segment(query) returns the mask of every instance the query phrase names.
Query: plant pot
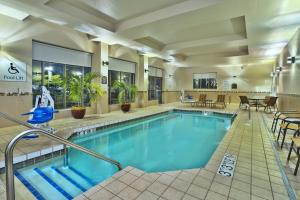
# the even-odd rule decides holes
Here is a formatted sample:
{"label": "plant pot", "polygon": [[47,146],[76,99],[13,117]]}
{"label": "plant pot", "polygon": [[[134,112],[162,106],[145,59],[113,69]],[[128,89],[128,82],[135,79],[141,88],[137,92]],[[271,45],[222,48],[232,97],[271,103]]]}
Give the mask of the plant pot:
{"label": "plant pot", "polygon": [[124,112],[128,112],[130,110],[131,104],[122,104],[121,106],[121,110]]}
{"label": "plant pot", "polygon": [[71,109],[71,113],[74,118],[77,119],[83,119],[85,115],[86,111],[86,108],[84,107],[72,107]]}

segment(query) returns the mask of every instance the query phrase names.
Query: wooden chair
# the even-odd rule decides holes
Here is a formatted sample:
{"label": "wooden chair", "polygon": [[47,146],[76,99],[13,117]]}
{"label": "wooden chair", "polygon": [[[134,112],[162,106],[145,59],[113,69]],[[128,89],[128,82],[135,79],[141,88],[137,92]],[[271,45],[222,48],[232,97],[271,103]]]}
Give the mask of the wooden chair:
{"label": "wooden chair", "polygon": [[214,106],[219,105],[220,105],[224,108],[226,108],[225,97],[225,95],[219,95],[218,94],[217,99],[214,103],[213,101]]}
{"label": "wooden chair", "polygon": [[265,98],[263,102],[265,104],[267,104],[272,96],[265,96]]}
{"label": "wooden chair", "polygon": [[[272,111],[271,108],[273,107],[275,111],[277,108],[277,104],[276,104],[278,97],[270,97],[268,102],[266,104],[264,103],[260,105],[263,107],[264,107],[264,111],[267,111],[269,108],[270,113]],[[263,100],[266,101],[266,100],[267,99]]]}
{"label": "wooden chair", "polygon": [[208,95],[204,94],[200,94],[199,96],[197,105],[204,106],[206,106],[206,96]]}

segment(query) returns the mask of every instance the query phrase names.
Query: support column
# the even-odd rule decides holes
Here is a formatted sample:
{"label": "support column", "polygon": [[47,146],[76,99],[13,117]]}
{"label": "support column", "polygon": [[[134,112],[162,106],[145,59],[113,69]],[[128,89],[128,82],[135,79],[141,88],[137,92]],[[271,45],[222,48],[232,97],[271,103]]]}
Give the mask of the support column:
{"label": "support column", "polygon": [[107,62],[103,66],[103,61],[108,62],[108,44],[96,42],[94,46],[94,54],[92,59],[93,71],[101,74],[101,79],[100,77],[99,83],[102,87],[105,92],[105,94],[101,97],[97,99],[97,101],[94,106],[95,106],[95,113],[97,114],[101,114],[109,112],[108,97],[108,67]]}
{"label": "support column", "polygon": [[139,107],[146,107],[148,104],[148,72],[149,74],[148,67],[148,57],[144,55],[140,55],[139,61],[139,65],[137,69],[138,78],[137,85],[138,88],[137,101]]}

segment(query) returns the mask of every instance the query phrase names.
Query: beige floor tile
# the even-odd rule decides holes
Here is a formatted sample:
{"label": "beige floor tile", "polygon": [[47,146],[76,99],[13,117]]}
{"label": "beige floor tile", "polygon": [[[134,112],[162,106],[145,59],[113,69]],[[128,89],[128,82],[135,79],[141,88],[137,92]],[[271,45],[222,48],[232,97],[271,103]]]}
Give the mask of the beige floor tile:
{"label": "beige floor tile", "polygon": [[170,187],[162,194],[163,199],[164,198],[170,200],[179,200],[183,197],[184,193],[178,190],[174,189]]}
{"label": "beige floor tile", "polygon": [[102,189],[98,191],[97,192],[90,196],[87,197],[91,200],[99,200],[99,199],[103,200],[107,200],[111,199],[114,195],[110,192],[108,190]]}
{"label": "beige floor tile", "polygon": [[147,174],[149,173],[144,173],[146,174],[142,175],[142,178],[148,181],[153,183],[154,181],[158,179],[160,175],[159,174],[151,173]]}
{"label": "beige floor tile", "polygon": [[206,200],[227,200],[227,196],[222,195],[211,191],[209,191],[205,199]]}
{"label": "beige floor tile", "polygon": [[201,187],[209,189],[211,185],[212,181],[212,180],[207,179],[201,176],[196,176],[193,181],[193,184],[197,185]]}
{"label": "beige floor tile", "polygon": [[191,183],[183,181],[183,180],[177,178],[172,182],[171,187],[172,187],[180,191],[185,192],[187,191]]}
{"label": "beige floor tile", "polygon": [[265,199],[272,200],[273,198],[272,192],[263,188],[258,187],[254,186],[252,186],[252,194],[256,194],[254,195],[261,197]]}
{"label": "beige floor tile", "polygon": [[120,197],[116,196],[115,196],[111,199],[109,200],[122,200]]}
{"label": "beige floor tile", "polygon": [[187,192],[187,193],[195,197],[202,199],[204,199],[208,191],[207,189],[197,186],[193,184],[192,183]]}
{"label": "beige floor tile", "polygon": [[167,186],[157,181],[155,182],[146,189],[149,190],[151,192],[156,194],[160,196],[167,188]]}
{"label": "beige floor tile", "polygon": [[131,173],[127,173],[122,176],[117,179],[124,183],[129,185],[133,182],[138,178],[137,176],[133,175]]}
{"label": "beige floor tile", "polygon": [[245,192],[250,193],[251,191],[251,185],[248,183],[247,183],[234,179],[232,183],[232,186],[231,187]]}
{"label": "beige floor tile", "polygon": [[220,175],[216,175],[214,179],[214,181],[219,183],[224,184],[228,186],[230,186],[232,181],[232,178],[231,177],[227,177]]}
{"label": "beige floor tile", "polygon": [[204,169],[202,170],[197,174],[200,176],[204,177],[204,178],[212,180],[214,178],[215,174],[215,173],[212,172]]}
{"label": "beige floor tile", "polygon": [[229,197],[237,200],[250,200],[251,198],[251,197],[250,193],[244,192],[240,190],[234,189],[236,188],[231,188],[229,195]]}
{"label": "beige floor tile", "polygon": [[114,194],[117,194],[126,187],[126,184],[123,183],[117,180],[114,181],[106,186],[105,185],[105,189],[106,189]]}
{"label": "beige floor tile", "polygon": [[274,200],[289,200],[290,199],[288,195],[286,194],[277,193],[273,193]]}
{"label": "beige floor tile", "polygon": [[192,183],[193,179],[195,178],[196,174],[184,172],[184,171],[178,175],[177,178],[182,180],[186,182]]}
{"label": "beige floor tile", "polygon": [[235,171],[233,178],[234,180],[238,180],[249,184],[251,183],[251,176],[246,175],[236,172]]}
{"label": "beige floor tile", "polygon": [[135,180],[130,186],[134,188],[135,189],[140,190],[138,191],[143,191],[152,184],[151,183],[151,182],[148,181],[142,178],[138,178],[140,179]]}
{"label": "beige floor tile", "polygon": [[127,186],[129,187],[127,187],[118,194],[118,196],[122,198],[124,200],[132,200],[137,198],[140,194],[140,192],[136,190],[131,187]]}
{"label": "beige floor tile", "polygon": [[160,197],[159,196],[155,194],[148,191],[145,191],[141,194],[140,194],[136,200],[156,200]]}
{"label": "beige floor tile", "polygon": [[265,180],[259,179],[255,177],[252,177],[252,185],[258,187],[263,188],[269,190],[271,190],[271,186],[270,182]]}
{"label": "beige floor tile", "polygon": [[169,185],[174,181],[175,177],[165,174],[163,174],[156,180],[159,182],[166,185]]}
{"label": "beige floor tile", "polygon": [[228,186],[217,182],[213,182],[210,188],[210,190],[218,193],[225,196],[228,196],[230,189],[230,187]]}
{"label": "beige floor tile", "polygon": [[129,173],[134,175],[138,177],[142,176],[145,172],[141,170],[135,168],[133,169],[129,172]]}
{"label": "beige floor tile", "polygon": [[185,194],[182,199],[183,200],[198,200],[201,198],[197,198],[192,196],[188,194]]}

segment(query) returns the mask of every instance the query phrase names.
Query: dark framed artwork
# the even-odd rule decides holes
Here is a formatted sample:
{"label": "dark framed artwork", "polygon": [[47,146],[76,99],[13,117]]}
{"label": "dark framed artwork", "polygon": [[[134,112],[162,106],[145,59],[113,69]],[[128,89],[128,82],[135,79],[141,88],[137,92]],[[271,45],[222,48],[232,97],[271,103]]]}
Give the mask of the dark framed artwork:
{"label": "dark framed artwork", "polygon": [[194,73],[193,76],[193,88],[196,89],[217,89],[217,73]]}

